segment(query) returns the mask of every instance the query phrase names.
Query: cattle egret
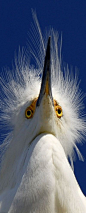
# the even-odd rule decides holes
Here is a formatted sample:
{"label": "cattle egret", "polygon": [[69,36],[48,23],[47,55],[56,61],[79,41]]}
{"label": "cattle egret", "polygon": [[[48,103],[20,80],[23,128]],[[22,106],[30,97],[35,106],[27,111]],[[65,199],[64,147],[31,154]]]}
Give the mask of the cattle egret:
{"label": "cattle egret", "polygon": [[5,79],[1,78],[1,123],[3,128],[7,128],[7,135],[1,147],[2,155],[0,177],[0,213],[76,213],[86,213],[86,198],[83,194],[74,175],[73,170],[68,161],[68,157],[72,165],[73,163],[74,147],[80,156],[76,143],[79,143],[82,137],[85,133],[85,120],[84,116],[81,116],[82,110],[82,95],[77,82],[77,76],[73,77],[73,75],[69,73],[68,67],[64,68],[64,72],[61,71],[61,59],[58,55],[58,34],[51,29],[47,38],[48,42],[43,39],[39,25],[35,14],[34,13],[35,23],[32,35],[32,41],[34,38],[33,49],[30,44],[28,56],[32,54],[37,66],[31,66],[29,58],[24,55],[25,52],[19,53],[18,59],[15,60],[16,68],[15,70],[7,72]]}

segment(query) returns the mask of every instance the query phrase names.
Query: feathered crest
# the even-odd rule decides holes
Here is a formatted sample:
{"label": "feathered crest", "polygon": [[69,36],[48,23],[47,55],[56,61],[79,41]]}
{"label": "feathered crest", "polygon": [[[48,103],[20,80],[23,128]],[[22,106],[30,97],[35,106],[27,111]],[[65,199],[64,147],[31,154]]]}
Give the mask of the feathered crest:
{"label": "feathered crest", "polygon": [[[72,164],[73,151],[73,147],[75,147],[79,155],[79,151],[76,145],[76,142],[80,142],[82,137],[85,135],[85,121],[84,114],[82,115],[83,104],[82,102],[83,98],[83,94],[79,89],[79,85],[77,82],[77,74],[73,78],[73,73],[70,76],[68,66],[61,71],[61,57],[59,61],[58,50],[58,33],[51,28],[49,32],[46,34],[45,39],[43,38],[37,18],[35,13],[33,13],[34,24],[32,24],[31,31],[29,31],[29,35],[30,39],[28,43],[28,50],[25,54],[25,50],[19,51],[18,57],[15,58],[15,68],[11,71],[9,70],[4,73],[0,80],[1,81],[0,92],[0,122],[1,132],[5,134],[2,134],[3,138],[7,135],[1,146],[1,154],[3,148],[4,152],[10,144],[13,139],[15,128],[18,122],[18,118],[19,114],[23,108],[23,106],[35,98],[35,96],[39,94],[41,79],[44,61],[45,53],[47,42],[48,36],[51,36],[52,43],[51,46],[51,58],[52,80],[52,89],[54,97],[58,100],[62,106],[65,115],[61,125],[61,134],[58,130],[59,137],[66,154],[66,155],[70,157]],[[35,60],[35,66],[31,65],[30,62],[31,58]],[[24,118],[21,118],[19,125],[22,123]],[[25,115],[23,109],[21,115]],[[29,101],[28,99],[29,96]]]}

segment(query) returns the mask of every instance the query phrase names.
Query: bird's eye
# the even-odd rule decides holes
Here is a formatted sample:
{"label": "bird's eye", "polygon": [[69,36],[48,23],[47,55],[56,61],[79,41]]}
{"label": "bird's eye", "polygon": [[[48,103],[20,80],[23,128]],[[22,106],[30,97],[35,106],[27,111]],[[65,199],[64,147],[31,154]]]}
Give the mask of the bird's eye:
{"label": "bird's eye", "polygon": [[62,117],[63,113],[61,106],[60,107],[54,99],[54,106],[57,117],[60,118]]}
{"label": "bird's eye", "polygon": [[32,117],[33,115],[33,111],[31,109],[27,108],[25,112],[26,119],[27,117],[28,119]]}
{"label": "bird's eye", "polygon": [[35,98],[30,106],[26,108],[28,109],[25,110],[25,117],[28,119],[32,118],[34,114],[36,106],[37,98]]}
{"label": "bird's eye", "polygon": [[56,107],[56,114],[58,118],[61,118],[63,114],[62,109],[59,105]]}

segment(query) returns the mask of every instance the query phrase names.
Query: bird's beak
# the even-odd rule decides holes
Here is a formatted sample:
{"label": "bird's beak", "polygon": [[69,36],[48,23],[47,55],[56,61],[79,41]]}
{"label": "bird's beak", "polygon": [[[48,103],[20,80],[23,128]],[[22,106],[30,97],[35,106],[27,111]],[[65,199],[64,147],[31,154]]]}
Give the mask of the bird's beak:
{"label": "bird's beak", "polygon": [[48,40],[46,52],[44,64],[43,73],[41,87],[39,96],[37,101],[36,106],[40,106],[41,101],[43,97],[45,94],[49,96],[52,102],[52,106],[53,104],[52,90],[51,87],[51,62],[50,51],[51,47],[50,49],[51,43],[51,37],[49,37]]}

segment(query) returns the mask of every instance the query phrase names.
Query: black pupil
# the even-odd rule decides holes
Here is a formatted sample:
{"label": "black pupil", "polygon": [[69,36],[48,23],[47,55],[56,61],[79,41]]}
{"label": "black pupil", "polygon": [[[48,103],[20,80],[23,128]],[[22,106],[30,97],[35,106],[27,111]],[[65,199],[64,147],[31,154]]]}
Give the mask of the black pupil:
{"label": "black pupil", "polygon": [[31,115],[31,111],[29,109],[27,112],[28,117],[29,116]]}
{"label": "black pupil", "polygon": [[58,109],[58,114],[61,114],[61,109]]}

